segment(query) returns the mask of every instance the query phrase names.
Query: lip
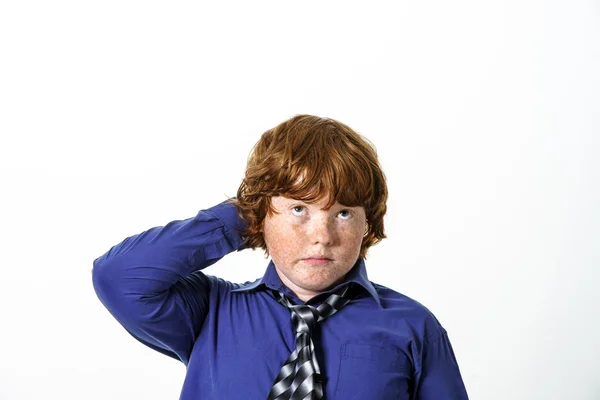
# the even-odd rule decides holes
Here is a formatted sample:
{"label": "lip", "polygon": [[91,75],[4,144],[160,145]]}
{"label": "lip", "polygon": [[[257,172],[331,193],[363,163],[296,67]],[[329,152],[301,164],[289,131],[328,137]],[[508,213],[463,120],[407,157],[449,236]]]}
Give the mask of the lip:
{"label": "lip", "polygon": [[322,265],[332,261],[332,260],[326,257],[316,256],[312,256],[314,257],[308,257],[301,260],[305,262],[312,265]]}

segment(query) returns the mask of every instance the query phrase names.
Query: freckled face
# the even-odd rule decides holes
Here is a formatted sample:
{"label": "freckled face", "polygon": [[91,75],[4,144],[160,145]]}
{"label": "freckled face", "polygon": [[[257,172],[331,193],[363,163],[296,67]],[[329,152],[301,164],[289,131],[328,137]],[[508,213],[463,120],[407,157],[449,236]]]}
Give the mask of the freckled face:
{"label": "freckled face", "polygon": [[281,196],[271,198],[273,208],[278,212],[266,217],[263,224],[263,234],[270,255],[282,282],[296,293],[299,298],[306,300],[343,281],[345,276],[357,261],[366,227],[366,215],[363,207],[346,207],[336,202],[329,210],[322,210],[327,203],[327,197],[311,204]]}

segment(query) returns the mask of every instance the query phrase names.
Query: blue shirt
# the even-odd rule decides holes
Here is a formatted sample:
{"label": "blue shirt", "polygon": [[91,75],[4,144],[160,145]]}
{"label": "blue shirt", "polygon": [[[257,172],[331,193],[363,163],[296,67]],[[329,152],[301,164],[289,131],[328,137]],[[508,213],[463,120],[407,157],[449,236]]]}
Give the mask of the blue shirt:
{"label": "blue shirt", "polygon": [[[283,363],[295,347],[295,334],[292,328],[289,310],[277,302],[270,289],[281,290],[296,303],[303,303],[280,280],[271,261],[263,277],[253,282],[237,284],[200,272],[227,254],[244,248],[240,234],[244,227],[230,203],[224,202],[187,219],[174,221],[127,238],[94,260],[92,274],[95,291],[106,308],[133,337],[153,349],[179,360],[186,365],[187,370],[180,400],[214,399],[265,399]],[[369,281],[363,259],[359,259],[343,283],[305,303],[317,306],[339,287],[354,282],[365,288],[361,294],[333,316],[318,323],[313,336],[317,358],[322,372],[325,399],[463,400],[468,398],[447,333],[430,311],[418,302],[384,286]]]}

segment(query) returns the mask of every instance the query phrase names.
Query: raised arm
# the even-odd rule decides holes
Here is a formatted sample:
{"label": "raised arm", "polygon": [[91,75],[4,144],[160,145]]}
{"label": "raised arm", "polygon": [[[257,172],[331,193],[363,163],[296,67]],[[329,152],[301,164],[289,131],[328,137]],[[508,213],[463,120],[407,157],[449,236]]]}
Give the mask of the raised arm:
{"label": "raised arm", "polygon": [[127,331],[141,342],[158,351],[180,360],[187,366],[194,341],[206,316],[209,296],[207,278],[200,270],[211,265],[230,252],[243,249],[241,236],[244,226],[231,203],[225,201],[217,206],[201,211],[193,218],[173,221],[163,226],[155,227],[125,239],[101,256],[94,260],[92,272],[94,289],[102,303]]}

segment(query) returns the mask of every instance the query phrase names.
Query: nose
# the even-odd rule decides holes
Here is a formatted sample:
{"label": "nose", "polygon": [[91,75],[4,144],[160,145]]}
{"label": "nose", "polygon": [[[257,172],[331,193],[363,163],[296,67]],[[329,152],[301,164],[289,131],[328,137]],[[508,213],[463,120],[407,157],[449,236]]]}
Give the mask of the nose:
{"label": "nose", "polygon": [[332,222],[327,218],[317,218],[311,221],[308,234],[310,239],[313,244],[331,245],[335,238],[335,229]]}

